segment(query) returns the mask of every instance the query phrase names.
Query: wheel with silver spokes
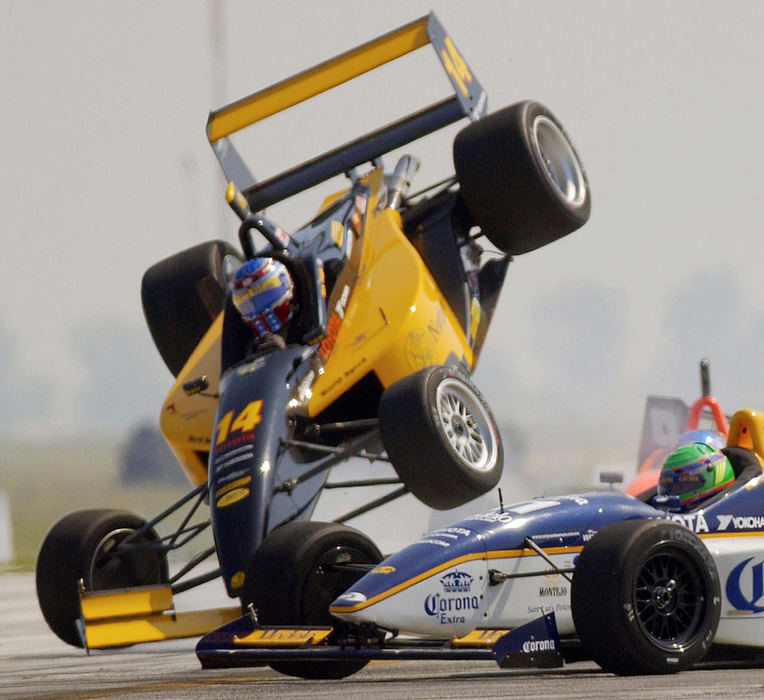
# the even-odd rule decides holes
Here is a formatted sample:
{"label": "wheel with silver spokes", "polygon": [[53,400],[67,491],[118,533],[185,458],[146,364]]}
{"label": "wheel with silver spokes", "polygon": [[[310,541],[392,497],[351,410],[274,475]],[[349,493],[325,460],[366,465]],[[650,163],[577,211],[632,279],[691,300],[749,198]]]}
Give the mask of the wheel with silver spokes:
{"label": "wheel with silver spokes", "polygon": [[403,378],[386,389],[380,402],[379,418],[382,441],[396,471],[403,482],[419,500],[436,509],[454,508],[485,493],[498,483],[503,467],[503,449],[500,435],[491,411],[477,388],[459,370],[444,366],[433,366]]}
{"label": "wheel with silver spokes", "polygon": [[498,445],[490,414],[471,387],[458,379],[450,378],[442,381],[438,386],[436,392],[436,404],[442,429],[453,450],[461,459],[466,467],[479,472],[490,471],[495,465]]}

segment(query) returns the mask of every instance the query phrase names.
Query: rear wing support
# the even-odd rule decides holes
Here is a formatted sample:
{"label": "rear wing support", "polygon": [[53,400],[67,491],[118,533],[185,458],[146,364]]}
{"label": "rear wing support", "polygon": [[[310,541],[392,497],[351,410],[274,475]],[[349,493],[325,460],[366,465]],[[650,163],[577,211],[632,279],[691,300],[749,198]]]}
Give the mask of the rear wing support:
{"label": "rear wing support", "polygon": [[[207,135],[227,178],[242,191],[253,211],[261,210],[365,162],[370,162],[390,151],[465,117],[476,120],[486,112],[487,95],[434,14],[430,14],[283,81],[212,112],[207,122]],[[274,176],[256,184],[228,139],[231,134],[405,55],[428,44],[432,44],[453,87],[454,95]]]}

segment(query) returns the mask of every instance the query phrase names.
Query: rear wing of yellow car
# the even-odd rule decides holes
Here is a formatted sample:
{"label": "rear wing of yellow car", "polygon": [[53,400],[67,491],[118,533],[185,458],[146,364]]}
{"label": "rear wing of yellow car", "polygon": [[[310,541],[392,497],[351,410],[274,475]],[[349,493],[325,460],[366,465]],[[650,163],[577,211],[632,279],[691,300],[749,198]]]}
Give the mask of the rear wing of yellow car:
{"label": "rear wing of yellow car", "polygon": [[[252,211],[258,211],[366,162],[370,162],[384,154],[463,118],[478,119],[486,112],[487,95],[435,15],[430,14],[280,82],[212,112],[207,122],[207,135],[226,176],[245,196]],[[234,133],[420,48],[431,43],[449,79],[455,94],[376,130],[260,182],[256,183],[228,138]]]}

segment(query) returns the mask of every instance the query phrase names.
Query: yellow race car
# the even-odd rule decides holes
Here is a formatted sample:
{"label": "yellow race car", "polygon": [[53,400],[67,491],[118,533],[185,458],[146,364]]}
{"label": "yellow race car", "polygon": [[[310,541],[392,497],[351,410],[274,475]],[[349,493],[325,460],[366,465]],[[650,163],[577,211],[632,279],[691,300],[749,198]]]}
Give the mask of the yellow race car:
{"label": "yellow race car", "polygon": [[[156,264],[143,276],[142,297],[146,319],[157,348],[176,379],[161,410],[161,429],[194,487],[190,494],[149,523],[131,514],[112,510],[78,511],[63,518],[46,536],[37,563],[38,598],[47,623],[62,640],[88,648],[203,633],[239,612],[237,608],[174,616],[172,596],[220,574],[230,597],[262,607],[264,589],[279,585],[279,576],[259,554],[262,544],[287,522],[305,521],[291,545],[305,548],[303,585],[292,594],[294,620],[317,623],[328,615],[328,603],[382,555],[371,540],[344,522],[409,492],[431,508],[448,509],[470,501],[497,485],[504,464],[500,433],[482,394],[470,381],[512,256],[536,249],[582,226],[590,214],[590,192],[583,166],[559,121],[542,104],[526,100],[487,115],[487,94],[433,13],[210,114],[207,135],[229,183],[225,197],[240,220],[238,248],[220,240],[202,243]],[[256,182],[230,139],[236,132],[429,44],[433,46],[454,93],[445,99],[265,180]],[[347,482],[342,486],[391,484],[388,495],[355,506],[334,523],[312,523],[311,514],[333,466],[352,457],[390,461],[398,478]],[[409,187],[419,165],[414,155],[401,155],[392,169],[386,170],[381,157],[460,119],[470,120],[453,141],[455,175],[413,194]],[[344,173],[347,186],[323,200],[314,219],[289,234],[262,214],[266,208]],[[169,579],[166,554],[210,524],[216,545]],[[155,526],[186,505],[192,510],[173,534],[160,537]],[[214,554],[220,569],[193,577],[193,565]],[[189,525],[209,505],[209,520]],[[260,610],[266,618],[278,618],[281,612]]]}

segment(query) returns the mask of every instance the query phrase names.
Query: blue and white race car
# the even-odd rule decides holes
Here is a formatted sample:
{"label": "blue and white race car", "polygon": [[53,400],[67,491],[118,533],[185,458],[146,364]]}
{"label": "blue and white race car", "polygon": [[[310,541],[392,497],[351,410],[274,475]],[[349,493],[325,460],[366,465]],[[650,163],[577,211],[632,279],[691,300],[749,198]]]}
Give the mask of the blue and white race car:
{"label": "blue and white race car", "polygon": [[[339,579],[364,569],[362,546],[348,527],[344,542],[332,523],[292,523],[285,528],[307,528],[301,552],[277,552],[279,542],[272,548],[270,565],[282,582],[285,600],[303,597],[302,618],[268,600],[244,617],[202,638],[196,652],[204,667],[268,663],[281,672],[304,677],[342,677],[355,672],[372,659],[494,659],[502,666],[553,666],[588,657],[608,671],[620,674],[673,673],[690,667],[705,657],[713,646],[726,654],[764,647],[764,492],[764,414],[741,409],[732,418],[724,454],[731,481],[695,509],[679,509],[679,496],[646,492],[638,498],[617,492],[539,498],[481,513],[435,531],[375,565],[366,563],[366,573],[331,601],[329,591]],[[327,606],[332,617],[305,614],[310,605]],[[323,625],[304,624],[322,616]],[[681,471],[676,480],[687,480],[689,472]]]}

